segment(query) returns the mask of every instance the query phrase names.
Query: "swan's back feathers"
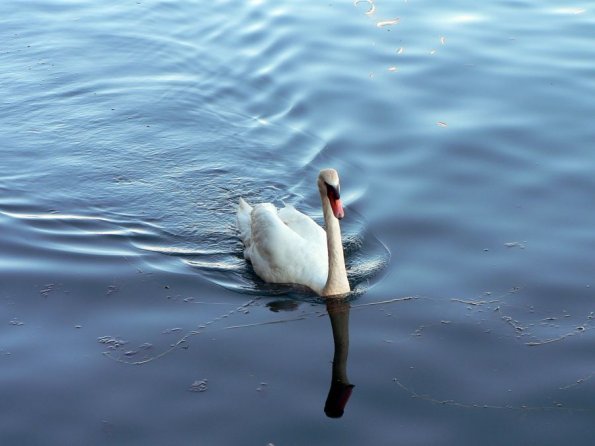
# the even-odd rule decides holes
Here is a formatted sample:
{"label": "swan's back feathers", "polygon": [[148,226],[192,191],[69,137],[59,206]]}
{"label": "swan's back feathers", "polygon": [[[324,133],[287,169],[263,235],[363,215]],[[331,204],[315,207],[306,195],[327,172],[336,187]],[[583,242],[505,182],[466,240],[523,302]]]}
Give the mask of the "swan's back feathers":
{"label": "swan's back feathers", "polygon": [[252,208],[244,200],[240,199],[237,216],[240,236],[245,246],[244,257],[251,261],[256,274],[265,281],[271,283],[295,283],[305,285],[309,287],[320,294],[326,283],[328,272],[328,253],[326,243],[326,233],[314,221],[291,206],[286,207],[278,211],[272,203],[257,204]]}
{"label": "swan's back feathers", "polygon": [[326,232],[317,223],[308,216],[298,211],[291,205],[287,205],[283,208],[279,209],[278,215],[283,222],[291,229],[303,238],[318,243],[326,243]]}

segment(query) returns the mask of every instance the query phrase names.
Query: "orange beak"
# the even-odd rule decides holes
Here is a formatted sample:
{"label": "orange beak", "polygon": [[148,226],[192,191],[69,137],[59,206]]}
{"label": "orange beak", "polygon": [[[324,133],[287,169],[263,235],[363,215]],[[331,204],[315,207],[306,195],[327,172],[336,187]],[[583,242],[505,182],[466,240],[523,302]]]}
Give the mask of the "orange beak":
{"label": "orange beak", "polygon": [[344,216],[344,211],[342,205],[342,203],[340,199],[335,199],[331,198],[330,201],[331,206],[333,213],[337,219],[341,220]]}

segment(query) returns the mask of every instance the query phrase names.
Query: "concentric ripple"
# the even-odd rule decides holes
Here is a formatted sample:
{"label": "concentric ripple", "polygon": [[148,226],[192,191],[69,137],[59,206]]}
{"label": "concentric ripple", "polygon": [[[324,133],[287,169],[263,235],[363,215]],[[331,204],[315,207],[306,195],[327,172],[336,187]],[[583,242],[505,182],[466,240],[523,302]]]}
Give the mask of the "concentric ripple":
{"label": "concentric ripple", "polygon": [[[153,28],[156,15],[139,15],[139,5],[114,3],[104,9],[110,25],[95,19],[91,6],[76,4],[70,9],[60,1],[54,5],[62,20],[52,20],[51,5],[38,5],[37,25],[44,27],[48,36],[62,45],[27,46],[26,58],[37,62],[31,76],[12,78],[8,122],[16,131],[5,136],[6,167],[0,174],[0,187],[20,194],[13,205],[8,194],[0,194],[0,211],[7,226],[21,235],[9,239],[13,259],[30,257],[24,253],[34,249],[36,262],[42,261],[46,267],[64,271],[73,267],[105,272],[111,262],[114,271],[122,261],[138,269],[147,267],[182,274],[197,274],[210,281],[242,293],[269,293],[244,260],[235,228],[235,207],[240,195],[252,202],[288,202],[321,220],[315,181],[318,169],[331,165],[346,171],[344,176],[347,210],[365,194],[366,180],[349,174],[352,166],[329,153],[325,140],[310,133],[304,123],[308,99],[296,89],[287,89],[284,77],[270,77],[268,73],[290,71],[295,61],[291,16],[282,8],[247,7],[238,15],[225,18],[213,4],[209,8],[214,20],[220,19],[221,28],[211,28],[206,21],[198,26],[175,5],[162,10],[158,20],[177,23],[171,34],[141,32],[124,25],[138,16],[145,30]],[[345,240],[350,281],[367,288],[373,275],[388,261],[388,251],[366,229],[365,221],[354,212],[345,222]],[[197,41],[216,47],[244,43],[250,51],[239,51],[233,64],[214,51],[205,52]],[[91,45],[104,63],[92,65],[83,52]],[[144,59],[160,53],[159,63],[144,64]],[[45,88],[37,92],[34,82],[44,78]],[[72,66],[79,59],[78,70],[63,71],[61,66]],[[17,121],[22,114],[34,116],[33,120]],[[77,39],[84,26],[85,40]],[[54,147],[52,151],[40,151],[39,147]],[[6,25],[18,29],[19,21]],[[239,27],[239,33],[228,32]]]}

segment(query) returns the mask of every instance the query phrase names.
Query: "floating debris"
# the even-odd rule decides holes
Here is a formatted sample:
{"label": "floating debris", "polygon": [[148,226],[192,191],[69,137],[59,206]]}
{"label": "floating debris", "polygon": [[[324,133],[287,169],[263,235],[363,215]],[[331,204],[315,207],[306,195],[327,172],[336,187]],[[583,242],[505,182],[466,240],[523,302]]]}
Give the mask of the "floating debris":
{"label": "floating debris", "polygon": [[24,322],[20,321],[16,319],[12,319],[9,323],[12,325],[16,326],[20,326],[24,325]]}
{"label": "floating debris", "polygon": [[446,38],[443,36],[441,36],[440,39],[440,43],[443,45],[445,45],[446,41]]}
{"label": "floating debris", "polygon": [[397,67],[395,66],[390,66],[389,68],[388,66],[388,71],[391,72],[395,72],[397,71]]}
{"label": "floating debris", "polygon": [[451,301],[454,302],[462,303],[468,305],[476,306],[483,305],[487,303],[486,301],[476,301],[460,299],[456,298],[452,298]]}
{"label": "floating debris", "polygon": [[402,54],[404,51],[404,47],[399,47],[401,48],[398,48],[396,52],[398,53],[396,54]]}
{"label": "floating debris", "polygon": [[106,295],[110,296],[111,295],[118,292],[119,290],[119,288],[115,285],[111,285],[107,287],[107,290]]}
{"label": "floating debris", "polygon": [[201,379],[203,380],[195,380],[191,385],[189,389],[190,391],[195,392],[205,392],[208,388],[207,384],[209,380],[205,379]]}
{"label": "floating debris", "polygon": [[552,11],[557,14],[568,15],[576,15],[585,13],[587,11],[585,8],[567,7],[563,7],[561,8],[557,8]]}
{"label": "floating debris", "polygon": [[43,289],[41,291],[40,289],[40,294],[44,297],[48,297],[49,294],[54,290],[56,285],[54,283],[50,283],[50,284],[45,285]]}
{"label": "floating debris", "polygon": [[368,11],[365,12],[366,15],[371,15],[376,11],[376,7],[373,0],[354,0],[354,5],[356,6],[360,3],[367,3],[369,4],[369,8]]}
{"label": "floating debris", "polygon": [[116,349],[128,343],[129,342],[115,337],[109,336],[102,336],[97,339],[99,343],[106,345],[111,348]]}
{"label": "floating debris", "polygon": [[436,124],[440,127],[446,127],[449,125],[446,122],[442,121],[438,121]]}
{"label": "floating debris", "polygon": [[523,243],[519,242],[508,242],[504,244],[507,248],[513,248],[517,247],[521,249],[525,249],[525,245]]}
{"label": "floating debris", "polygon": [[400,18],[397,18],[393,19],[385,20],[377,22],[376,26],[380,28],[383,27],[387,26],[391,26],[400,22]]}

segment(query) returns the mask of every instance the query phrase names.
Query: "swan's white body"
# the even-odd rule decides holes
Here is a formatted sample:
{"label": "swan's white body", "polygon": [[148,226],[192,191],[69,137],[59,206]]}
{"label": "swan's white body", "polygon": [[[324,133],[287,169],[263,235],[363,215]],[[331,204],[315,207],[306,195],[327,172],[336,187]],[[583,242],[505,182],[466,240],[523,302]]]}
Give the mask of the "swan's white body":
{"label": "swan's white body", "polygon": [[309,217],[298,211],[292,206],[287,206],[278,210],[272,203],[257,204],[253,208],[241,198],[237,216],[240,235],[245,247],[244,257],[251,262],[255,273],[267,283],[293,283],[305,285],[321,295],[328,276],[328,257],[326,235],[325,231]]}
{"label": "swan's white body", "polygon": [[349,293],[349,287],[346,274],[338,220],[343,214],[338,192],[338,176],[333,169],[322,170],[318,182],[320,191],[325,219],[326,231],[309,217],[298,211],[292,206],[287,206],[278,210],[272,203],[258,204],[252,207],[240,197],[237,215],[237,221],[240,237],[245,246],[244,257],[251,262],[257,275],[268,283],[291,283],[305,285],[321,296]]}

